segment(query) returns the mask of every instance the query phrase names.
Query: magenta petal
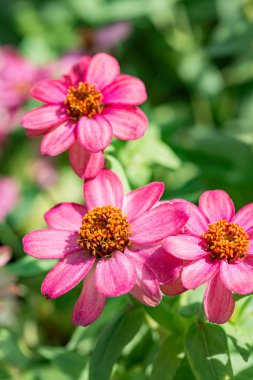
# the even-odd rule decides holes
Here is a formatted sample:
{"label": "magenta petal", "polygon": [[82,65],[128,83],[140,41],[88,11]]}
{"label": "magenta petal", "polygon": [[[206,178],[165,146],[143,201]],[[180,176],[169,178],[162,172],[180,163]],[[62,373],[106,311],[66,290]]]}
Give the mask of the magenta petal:
{"label": "magenta petal", "polygon": [[69,156],[70,162],[72,168],[79,177],[83,179],[88,179],[96,177],[103,168],[104,164],[104,156],[102,151],[97,153],[93,153],[89,151],[82,146],[81,146],[77,140],[70,148],[69,152]]}
{"label": "magenta petal", "polygon": [[83,216],[88,212],[86,206],[74,203],[62,203],[55,206],[48,211],[44,216],[46,222],[48,226],[54,229],[60,229],[72,231],[78,231],[81,225]]}
{"label": "magenta petal", "polygon": [[96,207],[106,206],[110,205],[122,208],[123,198],[123,187],[117,175],[108,169],[104,169],[93,179],[86,181],[84,185],[84,196],[88,209],[92,209]]}
{"label": "magenta petal", "polygon": [[175,205],[169,202],[158,206],[148,211],[143,215],[135,220],[132,224],[132,230],[131,241],[138,244],[150,244],[155,243],[161,240],[170,235],[178,233],[183,227],[189,218],[188,207],[182,204]]}
{"label": "magenta petal", "polygon": [[74,307],[72,318],[73,324],[77,325],[86,326],[96,321],[102,312],[104,308],[106,301],[106,297],[98,292],[95,286],[95,282],[94,269],[92,268],[84,279],[82,291]]}
{"label": "magenta petal", "polygon": [[67,93],[67,87],[61,82],[57,80],[43,80],[36,83],[31,90],[31,96],[38,100],[46,103],[53,104],[64,103]]}
{"label": "magenta petal", "polygon": [[169,296],[175,296],[180,294],[188,290],[183,286],[181,277],[180,275],[177,279],[169,284],[163,285],[160,287],[162,292],[166,295]]}
{"label": "magenta petal", "polygon": [[26,136],[30,137],[34,137],[41,136],[45,134],[49,131],[50,128],[46,128],[48,129],[34,129],[36,130],[30,129],[26,129],[25,134],[26,132]]}
{"label": "magenta petal", "polygon": [[103,90],[103,100],[105,104],[126,105],[138,105],[144,103],[147,99],[147,95],[144,83],[139,79],[135,77],[128,75],[119,75],[115,81]]}
{"label": "magenta petal", "polygon": [[209,254],[203,249],[203,241],[201,238],[194,236],[181,234],[176,236],[170,236],[163,240],[163,245],[164,249],[172,255],[185,260],[194,260],[205,256]]}
{"label": "magenta petal", "polygon": [[113,131],[113,135],[118,138],[124,140],[135,140],[141,138],[144,134],[148,126],[148,120],[145,114],[137,107],[106,107],[103,111],[103,116],[109,123],[112,127]]}
{"label": "magenta petal", "polygon": [[250,261],[247,265],[247,258],[240,262],[233,262],[229,264],[222,260],[221,267],[221,279],[223,283],[229,290],[239,294],[247,294],[253,292],[253,268]]}
{"label": "magenta petal", "polygon": [[147,185],[132,191],[127,194],[124,198],[124,212],[127,216],[128,220],[130,223],[135,220],[135,219],[149,210],[158,202],[162,195],[164,191],[164,184],[161,182],[154,182]]}
{"label": "magenta petal", "polygon": [[159,284],[167,284],[172,282],[176,280],[179,276],[181,272],[183,264],[183,261],[171,255],[167,252],[161,247],[158,247],[156,251],[148,258],[146,262],[149,267],[154,271],[158,280]]}
{"label": "magenta petal", "polygon": [[95,261],[95,257],[84,253],[85,252],[80,252],[69,255],[60,261],[47,275],[44,280],[42,284],[41,290],[42,294],[49,298],[56,298],[66,293],[79,284],[88,272]]}
{"label": "magenta petal", "polygon": [[75,64],[73,66],[70,71],[70,72],[67,76],[69,79],[71,85],[75,85],[79,83],[77,82],[85,82],[86,78],[86,74],[88,66],[91,60],[92,59],[88,56],[84,56]]}
{"label": "magenta petal", "polygon": [[214,323],[222,324],[228,321],[231,317],[233,313],[235,305],[234,299],[230,290],[227,289],[222,282],[218,273],[217,275],[208,282],[205,292],[204,301],[204,307],[206,316],[208,320]]}
{"label": "magenta petal", "polygon": [[113,257],[108,258],[104,257],[99,260],[96,267],[95,281],[98,291],[106,296],[111,297],[115,297],[124,294],[128,293],[133,287],[135,283],[136,279],[136,271],[134,266],[124,253],[117,251],[115,251],[112,256]]}
{"label": "magenta petal", "polygon": [[86,81],[92,84],[96,84],[100,90],[113,82],[120,73],[120,68],[117,60],[113,57],[105,53],[99,53],[92,58],[87,71],[86,77]]}
{"label": "magenta petal", "polygon": [[112,139],[113,135],[112,127],[104,117],[100,115],[91,119],[85,116],[81,117],[78,123],[78,130],[77,132],[78,136],[78,140],[81,145],[88,150],[95,153],[104,150],[110,143]]}
{"label": "magenta petal", "polygon": [[69,254],[81,250],[77,243],[78,238],[78,234],[71,231],[57,230],[49,229],[47,230],[39,230],[26,234],[23,240],[24,251],[31,256],[42,259],[59,259]]}
{"label": "magenta petal", "polygon": [[46,133],[42,140],[41,147],[41,154],[46,155],[55,156],[63,152],[68,149],[72,146],[76,139],[75,132],[76,127],[76,123],[72,120],[67,120],[53,129]]}
{"label": "magenta petal", "polygon": [[21,123],[23,127],[31,130],[41,130],[50,128],[59,125],[70,117],[66,114],[65,107],[58,105],[47,105],[37,108],[33,109],[25,114],[21,119]]}
{"label": "magenta petal", "polygon": [[251,232],[252,234],[253,224],[253,203],[250,203],[239,210],[236,214],[233,219],[233,222],[236,223],[245,229],[246,232]]}
{"label": "magenta petal", "polygon": [[170,201],[173,203],[182,203],[182,202],[189,206],[189,212],[190,216],[184,228],[184,232],[198,236],[199,236],[204,232],[207,230],[209,222],[205,215],[203,214],[197,206],[192,203],[182,199],[174,199]]}
{"label": "magenta petal", "polygon": [[209,256],[193,261],[189,262],[183,267],[182,274],[182,282],[184,286],[188,289],[194,289],[203,284],[215,276],[218,271],[220,267],[220,263],[218,260],[212,261]]}
{"label": "magenta petal", "polygon": [[146,264],[141,267],[135,265],[137,276],[135,284],[133,288],[131,289],[130,294],[140,302],[145,305],[153,307],[156,306],[161,302],[162,296],[159,286],[159,284],[154,273]]}
{"label": "magenta petal", "polygon": [[212,223],[222,219],[229,221],[233,220],[235,209],[234,211],[234,206],[233,202],[229,196],[225,191],[221,190],[215,190],[211,191],[207,191],[202,194],[199,200],[199,207],[200,209],[208,219]]}

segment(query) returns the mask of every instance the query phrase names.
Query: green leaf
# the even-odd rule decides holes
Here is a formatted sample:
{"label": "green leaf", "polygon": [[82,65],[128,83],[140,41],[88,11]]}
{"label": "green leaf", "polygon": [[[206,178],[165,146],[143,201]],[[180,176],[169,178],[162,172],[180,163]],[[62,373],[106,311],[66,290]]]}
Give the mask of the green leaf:
{"label": "green leaf", "polygon": [[132,340],[139,330],[143,321],[143,315],[141,310],[130,310],[123,314],[111,323],[107,325],[100,335],[91,359],[89,379],[92,380],[96,379],[103,380],[109,380],[113,366],[117,361],[124,347]]}
{"label": "green leaf", "polygon": [[124,191],[126,193],[127,193],[131,190],[130,187],[129,183],[123,168],[120,162],[114,157],[110,155],[106,155],[106,158],[109,162],[110,169],[116,173],[119,177],[123,185]]}
{"label": "green leaf", "polygon": [[56,261],[54,260],[41,260],[28,256],[26,256],[12,264],[9,264],[6,268],[9,272],[18,276],[25,277],[33,276],[42,273],[49,271],[52,268]]}
{"label": "green leaf", "polygon": [[167,338],[163,343],[154,363],[153,369],[151,377],[151,380],[172,380],[174,377],[180,364],[180,363],[184,356],[183,338],[182,335],[172,335]]}
{"label": "green leaf", "polygon": [[226,335],[224,331],[220,326],[216,325],[198,323],[194,323],[189,330],[186,341],[186,353],[193,372],[197,380],[229,380],[233,379],[233,375],[228,348]]}

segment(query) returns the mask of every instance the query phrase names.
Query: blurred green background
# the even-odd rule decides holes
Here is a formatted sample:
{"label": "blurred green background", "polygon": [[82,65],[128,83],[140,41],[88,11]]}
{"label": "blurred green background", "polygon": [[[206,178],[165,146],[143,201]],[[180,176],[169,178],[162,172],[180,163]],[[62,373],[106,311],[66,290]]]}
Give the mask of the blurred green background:
{"label": "blurred green background", "polygon": [[[253,200],[253,4],[250,0],[38,0],[0,0],[0,44],[16,46],[25,57],[42,67],[67,53],[79,51],[83,54],[93,54],[98,51],[106,51],[114,55],[119,61],[123,72],[140,77],[147,87],[148,101],[142,108],[148,115],[150,122],[149,131],[142,140],[130,142],[115,141],[106,153],[107,164],[121,176],[126,187],[136,188],[156,179],[166,183],[165,199],[180,197],[195,202],[205,189],[223,189],[229,193],[238,208]],[[184,335],[194,319],[196,300],[187,295],[166,300],[156,311],[146,311],[146,324],[137,325],[131,313],[138,313],[131,300],[124,298],[110,300],[101,318],[88,329],[78,328],[75,332],[71,322],[71,311],[79,290],[78,288],[57,300],[47,302],[40,294],[40,283],[51,264],[23,258],[10,266],[10,272],[19,277],[20,294],[15,319],[11,327],[0,330],[0,379],[49,380],[87,379],[89,361],[101,330],[124,310],[131,310],[130,314],[123,313],[125,320],[116,322],[133,327],[125,343],[133,339],[114,368],[114,379],[133,380],[188,379],[203,379],[200,375],[192,372],[189,366],[190,356],[177,359],[173,353],[181,352]],[[7,139],[0,153],[1,174],[17,177],[22,189],[22,200],[16,210],[8,219],[8,224],[1,226],[2,243],[11,245],[17,258],[24,255],[18,239],[14,237],[11,228],[21,237],[27,232],[45,226],[42,214],[56,203],[63,201],[82,201],[82,181],[71,171],[66,154],[46,160],[57,172],[55,180],[45,188],[39,185],[32,164],[40,158],[39,139],[26,138],[23,128],[18,127]],[[252,342],[240,345],[240,354],[232,349],[233,367],[237,380],[251,380],[253,375],[251,364],[239,360],[252,348]],[[228,334],[239,337],[237,322],[241,325],[243,339],[251,339],[249,328],[253,315],[252,303],[248,300],[240,305],[247,312],[244,317],[239,309],[232,322],[236,326],[231,333],[231,326],[225,327]],[[111,36],[110,46],[104,46],[97,36],[98,30],[103,36],[103,28],[123,21],[127,31],[124,36]],[[101,352],[108,350],[100,335],[100,345],[96,352],[93,367],[99,364]],[[91,371],[90,380],[104,380],[106,375]],[[186,305],[192,307],[178,318],[176,313]],[[176,369],[171,369],[167,357],[177,364]],[[31,99],[25,108],[31,108],[36,104]],[[111,344],[117,347],[120,333]],[[159,360],[155,370],[152,366],[155,360]],[[226,379],[217,375],[214,380]],[[169,338],[174,335],[171,343]]]}

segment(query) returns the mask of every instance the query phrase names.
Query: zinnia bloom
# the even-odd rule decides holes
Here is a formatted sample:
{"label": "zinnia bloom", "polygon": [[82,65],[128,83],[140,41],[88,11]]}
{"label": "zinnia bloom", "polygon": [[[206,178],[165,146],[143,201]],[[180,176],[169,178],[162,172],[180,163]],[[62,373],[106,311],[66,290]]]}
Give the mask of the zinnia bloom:
{"label": "zinnia bloom", "polygon": [[[207,282],[204,299],[204,307],[207,318],[212,322],[219,323],[224,323],[229,320],[233,313],[235,304],[232,293],[244,294],[253,293],[253,203],[247,205],[235,214],[234,203],[225,191],[218,190],[204,192],[199,199],[199,207],[186,201],[176,201],[190,206],[190,217],[181,235],[167,237],[164,241],[162,246],[172,255],[185,261],[180,278],[174,283],[177,294],[188,289],[194,289]],[[172,290],[166,286],[161,288],[168,296]]]}
{"label": "zinnia bloom", "polygon": [[17,182],[13,179],[10,177],[0,177],[0,223],[4,220],[7,215],[14,209],[17,204],[19,200],[20,195],[19,192],[19,186]]}
{"label": "zinnia bloom", "polygon": [[34,257],[42,259],[60,259],[57,265],[48,273],[42,285],[42,293],[49,298],[56,298],[67,292],[83,280],[83,289],[73,311],[73,323],[85,326],[95,321],[99,316],[104,308],[107,297],[114,297],[124,294],[129,293],[141,302],[149,306],[155,306],[160,303],[162,296],[159,287],[159,282],[165,283],[178,277],[178,260],[172,259],[172,264],[168,265],[169,256],[159,245],[162,239],[170,235],[179,233],[189,217],[187,204],[180,204],[174,205],[169,203],[157,205],[165,186],[160,182],[155,182],[131,192],[124,196],[122,184],[116,175],[109,170],[102,170],[95,179],[89,180],[84,184],[84,195],[86,206],[72,203],[63,203],[56,206],[47,212],[45,216],[49,229],[35,231],[26,235],[23,240],[25,252]]}
{"label": "zinnia bloom", "polygon": [[73,67],[69,73],[60,80],[46,80],[38,82],[32,89],[32,96],[47,104],[39,108],[31,110],[22,119],[22,125],[27,129],[29,136],[44,135],[41,145],[41,154],[55,156],[69,149],[71,166],[81,178],[91,178],[97,175],[104,165],[103,151],[111,142],[113,136],[125,140],[134,140],[142,137],[147,127],[147,119],[145,115],[137,106],[144,102],[147,97],[145,87],[142,81],[129,75],[120,74],[120,68],[117,60],[113,57],[104,53],[100,53],[92,57],[85,56]]}

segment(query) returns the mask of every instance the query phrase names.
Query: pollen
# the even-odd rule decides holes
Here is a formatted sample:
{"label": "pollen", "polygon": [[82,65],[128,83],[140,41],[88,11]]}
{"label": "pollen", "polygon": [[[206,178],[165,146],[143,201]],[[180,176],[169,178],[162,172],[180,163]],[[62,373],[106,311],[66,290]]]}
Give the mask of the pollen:
{"label": "pollen", "polygon": [[129,245],[130,241],[129,238],[131,234],[131,227],[126,218],[122,213],[122,210],[113,206],[104,206],[102,207],[98,207],[91,210],[83,217],[82,224],[79,231],[79,237],[78,242],[79,246],[93,255],[98,259],[105,256],[111,256],[115,250],[116,251],[124,252],[125,247]]}
{"label": "pollen", "polygon": [[67,108],[67,112],[74,120],[78,120],[81,116],[86,116],[91,119],[94,115],[101,113],[104,107],[103,102],[102,104],[103,97],[102,93],[97,89],[96,90],[96,85],[85,82],[80,82],[75,86],[71,86],[68,88],[68,92],[66,97],[65,104]]}
{"label": "pollen", "polygon": [[202,234],[205,240],[206,245],[205,247],[206,251],[211,252],[211,259],[225,259],[229,263],[230,263],[236,260],[240,260],[244,259],[247,255],[249,244],[249,236],[242,227],[235,223],[224,220],[221,220],[209,225],[206,233]]}

